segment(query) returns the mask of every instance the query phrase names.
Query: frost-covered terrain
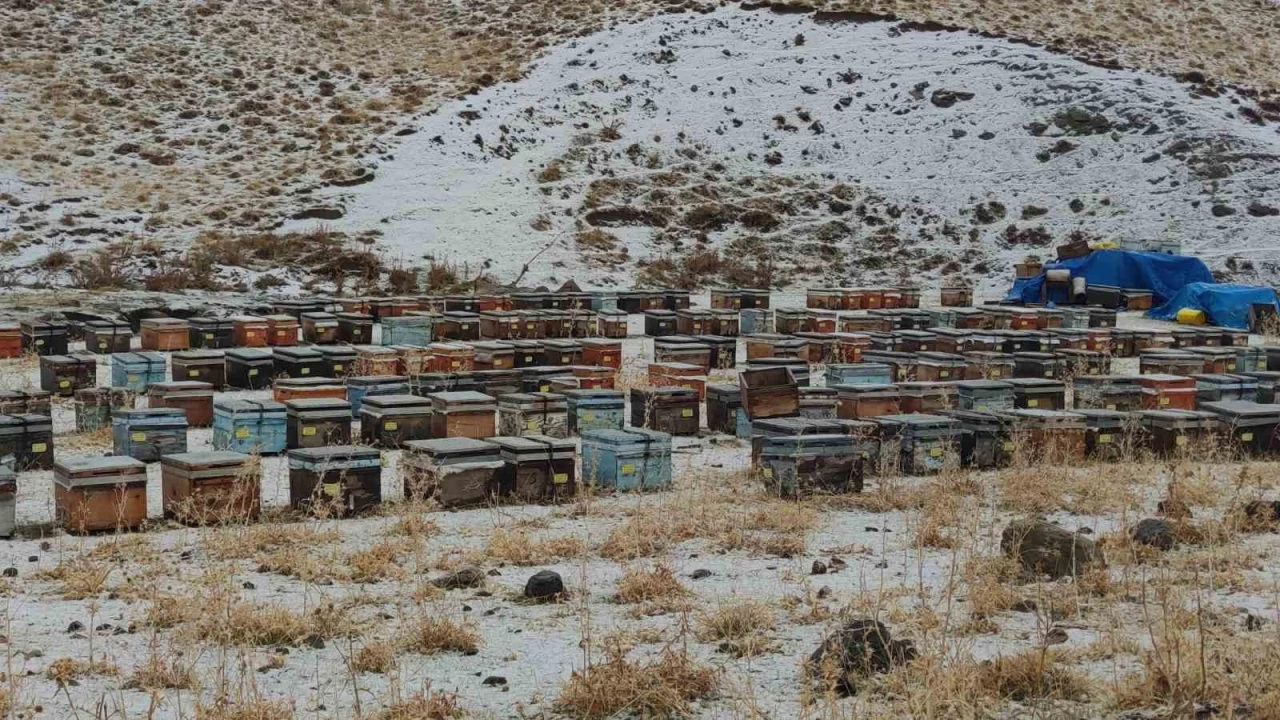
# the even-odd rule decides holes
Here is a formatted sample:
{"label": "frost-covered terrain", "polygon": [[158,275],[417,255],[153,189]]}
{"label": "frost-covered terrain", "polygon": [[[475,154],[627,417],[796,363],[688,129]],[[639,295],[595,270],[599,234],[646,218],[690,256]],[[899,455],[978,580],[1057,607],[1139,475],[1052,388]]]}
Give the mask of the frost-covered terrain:
{"label": "frost-covered terrain", "polygon": [[672,15],[614,29],[558,47],[519,82],[495,86],[425,117],[409,137],[389,139],[375,180],[358,187],[325,191],[346,216],[325,224],[338,230],[381,230],[381,246],[394,257],[486,262],[500,278],[515,278],[527,262],[526,283],[574,278],[586,285],[629,284],[637,271],[650,279],[836,281],[965,274],[1003,286],[1011,263],[1077,237],[1155,247],[1164,242],[1202,256],[1217,269],[1273,278],[1280,249],[1271,240],[1280,223],[1276,128],[1253,122],[1235,94],[1146,73],[1102,68],[1015,42],[886,22],[857,22],[844,15],[783,14],[726,9],[706,15]]}

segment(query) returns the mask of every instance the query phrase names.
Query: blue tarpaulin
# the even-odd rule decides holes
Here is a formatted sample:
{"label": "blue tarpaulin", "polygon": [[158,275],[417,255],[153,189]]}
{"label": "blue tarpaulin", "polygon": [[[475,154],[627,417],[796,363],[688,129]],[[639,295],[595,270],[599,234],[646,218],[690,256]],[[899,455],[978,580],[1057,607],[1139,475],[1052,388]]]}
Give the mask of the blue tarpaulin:
{"label": "blue tarpaulin", "polygon": [[[1164,303],[1176,295],[1181,288],[1190,283],[1213,283],[1212,274],[1202,261],[1194,257],[1145,252],[1103,249],[1094,251],[1086,256],[1047,264],[1046,269],[1066,269],[1071,271],[1072,277],[1084,277],[1089,285],[1107,285],[1127,289],[1143,289],[1152,291],[1154,303]],[[1039,276],[1016,280],[1007,300],[1034,303],[1041,303],[1041,291],[1045,278],[1044,271]],[[1049,300],[1060,303],[1067,301],[1066,297],[1050,297]]]}
{"label": "blue tarpaulin", "polygon": [[1269,304],[1275,307],[1277,303],[1276,291],[1269,287],[1196,282],[1186,285],[1169,301],[1148,311],[1147,316],[1156,319],[1174,321],[1180,309],[1189,308],[1204,311],[1210,323],[1218,326],[1239,329],[1248,329],[1250,307],[1254,304]]}

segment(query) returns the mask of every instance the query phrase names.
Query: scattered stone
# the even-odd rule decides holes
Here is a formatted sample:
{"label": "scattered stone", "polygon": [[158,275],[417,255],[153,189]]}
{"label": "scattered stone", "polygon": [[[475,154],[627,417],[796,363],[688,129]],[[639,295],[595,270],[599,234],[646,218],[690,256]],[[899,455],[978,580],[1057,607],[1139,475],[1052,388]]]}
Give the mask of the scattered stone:
{"label": "scattered stone", "polygon": [[1048,213],[1048,209],[1046,208],[1034,205],[1028,205],[1023,208],[1022,215],[1022,219],[1028,220],[1043,216]]}
{"label": "scattered stone", "polygon": [[889,629],[879,621],[860,617],[849,622],[841,629],[824,639],[808,660],[806,667],[809,673],[823,681],[823,685],[848,696],[857,693],[857,679],[876,673],[887,672],[897,665],[905,664],[915,658],[916,651],[911,641],[893,640]]}
{"label": "scattered stone", "polygon": [[495,675],[486,677],[483,681],[483,685],[492,687],[495,686],[505,686],[509,683],[506,678],[502,676],[497,676]]}
{"label": "scattered stone", "polygon": [[1057,626],[1053,626],[1046,634],[1044,638],[1044,645],[1047,646],[1061,644],[1066,642],[1070,639],[1067,631]]}
{"label": "scattered stone", "polygon": [[529,577],[524,590],[525,597],[541,600],[553,599],[563,594],[565,590],[562,578],[558,573],[548,570],[542,570]]}
{"label": "scattered stone", "polygon": [[1054,115],[1053,124],[1067,134],[1076,135],[1087,135],[1102,134],[1108,132],[1112,129],[1112,122],[1100,113],[1093,113],[1083,108],[1073,107]]}
{"label": "scattered stone", "polygon": [[42,541],[39,546],[41,551],[48,551],[52,549],[52,544],[48,541]]}
{"label": "scattered stone", "polygon": [[833,556],[828,564],[829,570],[835,571],[842,570],[848,567],[845,561],[838,557]]}
{"label": "scattered stone", "polygon": [[1134,541],[1141,544],[1151,546],[1163,551],[1170,550],[1176,545],[1177,541],[1173,524],[1167,520],[1159,518],[1146,518],[1137,523],[1131,531],[1131,536]]}
{"label": "scattered stone", "polygon": [[930,102],[934,105],[941,108],[949,108],[955,105],[957,102],[970,100],[974,97],[973,93],[940,89],[934,91],[930,97]]}
{"label": "scattered stone", "polygon": [[28,556],[28,562],[38,562],[39,560],[38,556]]}
{"label": "scattered stone", "polygon": [[1076,575],[1091,565],[1105,565],[1105,559],[1093,540],[1066,530],[1059,526],[1040,519],[1020,519],[1010,523],[1002,533],[1001,548],[1004,553],[1016,559],[1024,570],[1057,578]]}
{"label": "scattered stone", "polygon": [[488,571],[487,574],[488,576],[495,577],[502,575],[499,570],[495,568]]}
{"label": "scattered stone", "polygon": [[346,211],[342,208],[337,206],[316,206],[301,211],[293,215],[291,219],[298,220],[316,219],[321,220],[336,220],[341,219],[344,215]]}
{"label": "scattered stone", "polygon": [[1248,204],[1247,211],[1250,216],[1257,217],[1264,217],[1280,215],[1280,209],[1255,201]]}
{"label": "scattered stone", "polygon": [[1247,503],[1243,509],[1246,519],[1252,524],[1274,528],[1280,521],[1280,501],[1263,501],[1255,500]]}
{"label": "scattered stone", "polygon": [[825,586],[820,587],[815,596],[819,599],[825,599],[830,597],[833,593],[832,587],[824,585]]}
{"label": "scattered stone", "polygon": [[985,131],[979,135],[979,139],[984,140],[990,140],[996,137],[995,133],[989,131]]}
{"label": "scattered stone", "polygon": [[690,573],[689,577],[695,580],[704,579],[711,576],[713,574],[711,570],[699,568],[701,569],[696,569]]}
{"label": "scattered stone", "polygon": [[827,573],[827,565],[820,560],[814,560],[811,569],[811,575],[821,575]]}
{"label": "scattered stone", "polygon": [[317,634],[310,634],[304,640],[304,644],[313,649],[324,649],[326,646],[324,639]]}
{"label": "scattered stone", "polygon": [[3,576],[9,578],[18,577],[18,571],[16,567],[8,567],[3,570]]}
{"label": "scattered stone", "polygon": [[1245,623],[1246,630],[1253,632],[1261,630],[1265,624],[1265,620],[1262,618],[1250,612],[1246,614]]}
{"label": "scattered stone", "polygon": [[1233,208],[1227,205],[1219,203],[1217,203],[1212,206],[1211,211],[1212,215],[1219,218],[1234,215],[1237,211]]}
{"label": "scattered stone", "polygon": [[249,590],[256,589],[256,585],[250,581],[244,581],[242,584],[242,589]]}
{"label": "scattered stone", "polygon": [[83,623],[79,621],[73,621],[67,626],[66,633],[71,633],[82,632],[86,629]]}
{"label": "scattered stone", "polygon": [[479,587],[484,583],[485,573],[477,567],[468,566],[447,574],[432,581],[435,587],[448,590]]}
{"label": "scattered stone", "polygon": [[773,151],[764,156],[764,160],[766,164],[773,166],[780,165],[783,159],[781,152]]}

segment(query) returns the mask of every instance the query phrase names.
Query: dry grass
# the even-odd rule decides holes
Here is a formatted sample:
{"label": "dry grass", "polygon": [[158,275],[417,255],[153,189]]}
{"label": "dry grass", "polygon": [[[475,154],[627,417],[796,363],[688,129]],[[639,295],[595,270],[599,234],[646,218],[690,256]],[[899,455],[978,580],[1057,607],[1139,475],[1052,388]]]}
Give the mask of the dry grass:
{"label": "dry grass", "polygon": [[61,658],[50,663],[45,672],[45,677],[61,686],[75,684],[81,677],[106,675],[115,676],[118,672],[118,668],[113,664],[100,660],[78,660],[70,658]]}
{"label": "dry grass", "polygon": [[189,665],[182,663],[180,658],[164,659],[153,654],[146,663],[137,667],[124,685],[126,689],[158,690],[169,689],[189,689],[194,686],[195,678]]}
{"label": "dry grass", "polygon": [[314,548],[334,542],[340,537],[336,529],[309,524],[279,524],[269,523],[218,529],[204,536],[204,545],[213,558],[219,560],[246,559],[265,553],[271,553],[290,548]]}
{"label": "dry grass", "polygon": [[806,534],[817,525],[818,515],[810,505],[771,499],[719,497],[711,493],[697,492],[679,494],[630,513],[626,521],[615,527],[600,545],[599,554],[607,559],[623,561],[656,556],[668,551],[680,543],[698,538],[713,540],[720,548],[727,550],[745,549],[749,551],[787,557],[802,554],[806,549]]}
{"label": "dry grass", "polygon": [[458,718],[466,716],[455,694],[436,691],[428,694],[417,693],[405,699],[392,704],[373,716],[374,720],[447,720],[451,718]]}
{"label": "dry grass", "polygon": [[360,648],[351,659],[351,664],[354,671],[384,674],[395,669],[397,661],[397,643],[386,640],[376,640],[367,643]]}
{"label": "dry grass", "polygon": [[295,717],[293,704],[288,701],[254,698],[231,703],[220,703],[211,707],[200,708],[198,715],[202,720],[288,720]]}
{"label": "dry grass", "polygon": [[425,655],[455,652],[465,654],[474,654],[479,651],[482,639],[474,625],[468,622],[458,622],[439,615],[423,614],[404,633],[403,648],[407,651]]}
{"label": "dry grass", "polygon": [[192,623],[192,630],[196,640],[222,646],[291,646],[300,644],[309,637],[331,638],[350,634],[353,630],[353,624],[345,611],[331,606],[326,606],[307,612],[298,612],[277,604],[240,602],[232,600],[210,612],[207,608]]}
{"label": "dry grass", "polygon": [[608,718],[631,713],[643,717],[672,717],[689,715],[691,701],[710,697],[716,690],[718,680],[714,671],[701,665],[685,654],[669,650],[663,651],[658,657],[642,661],[631,661],[615,646],[605,661],[574,672],[562,689],[556,703],[557,710],[574,717],[585,718]]}
{"label": "dry grass", "polygon": [[106,591],[108,582],[115,568],[109,562],[92,560],[88,557],[78,556],[70,560],[60,563],[50,570],[37,572],[37,578],[60,583],[60,592],[65,600],[81,600],[97,596]]}
{"label": "dry grass", "polygon": [[379,542],[367,549],[350,554],[344,562],[352,582],[361,583],[369,583],[392,579],[402,579],[409,573],[398,562],[415,548],[415,543],[407,540]]}
{"label": "dry grass", "polygon": [[486,552],[487,556],[491,559],[519,566],[545,565],[566,558],[582,555],[586,550],[586,545],[580,539],[568,536],[549,538],[536,537],[523,531],[509,531],[498,527],[490,537]]}
{"label": "dry grass", "polygon": [[721,651],[740,657],[758,655],[769,650],[771,644],[766,635],[775,628],[775,621],[772,609],[766,604],[756,601],[748,601],[723,605],[701,616],[699,620],[699,638],[705,642],[719,642]]}

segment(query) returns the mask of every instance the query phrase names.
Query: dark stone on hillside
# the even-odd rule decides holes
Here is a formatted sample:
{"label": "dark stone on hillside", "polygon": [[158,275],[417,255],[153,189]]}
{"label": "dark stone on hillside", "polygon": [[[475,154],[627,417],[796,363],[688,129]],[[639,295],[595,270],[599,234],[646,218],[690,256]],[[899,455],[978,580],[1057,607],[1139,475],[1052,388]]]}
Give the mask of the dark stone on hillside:
{"label": "dark stone on hillside", "polygon": [[941,108],[949,108],[953,106],[958,102],[971,100],[975,94],[967,92],[940,89],[934,91],[930,96],[930,102],[934,105]]}
{"label": "dark stone on hillside", "polygon": [[827,567],[825,563],[820,560],[816,560],[812,562],[811,570],[811,574],[816,575],[827,574]]}
{"label": "dark stone on hillside", "polygon": [[1108,132],[1112,129],[1112,122],[1100,113],[1093,113],[1083,108],[1073,107],[1054,115],[1053,124],[1064,132],[1074,135],[1085,135],[1102,134]]}
{"label": "dark stone on hillside", "polygon": [[1166,551],[1172,549],[1177,542],[1173,525],[1167,520],[1156,518],[1148,518],[1140,521],[1131,531],[1131,537],[1135,542]]}
{"label": "dark stone on hillside", "polygon": [[371,181],[375,178],[375,174],[372,170],[361,168],[352,176],[348,178],[336,179],[329,181],[331,185],[339,187],[351,187],[367,183]]}
{"label": "dark stone on hillside", "polygon": [[1244,515],[1250,522],[1274,527],[1280,523],[1280,501],[1261,501],[1255,500],[1247,503],[1244,507]]}
{"label": "dark stone on hillside", "polygon": [[1249,204],[1247,208],[1248,214],[1254,217],[1263,217],[1280,215],[1280,209],[1255,201]]}
{"label": "dark stone on hillside", "polygon": [[1020,519],[1010,523],[1002,533],[1001,548],[1005,554],[1016,559],[1024,570],[1057,578],[1077,575],[1088,567],[1096,565],[1105,566],[1105,558],[1093,540],[1043,520],[1035,519]]}
{"label": "dark stone on hillside", "polygon": [[502,676],[487,676],[482,683],[483,685],[492,687],[499,686],[505,686],[509,683],[506,678]]}
{"label": "dark stone on hillside", "polygon": [[524,595],[529,598],[541,600],[553,599],[563,594],[565,590],[561,576],[553,571],[543,570],[536,573],[529,578],[525,586]]}
{"label": "dark stone on hillside", "polygon": [[65,631],[67,633],[73,633],[85,631],[85,627],[83,623],[79,621],[72,621],[67,627]]}
{"label": "dark stone on hillside", "polygon": [[481,569],[473,566],[468,566],[447,574],[432,581],[435,587],[448,590],[479,587],[484,583],[485,575]]}
{"label": "dark stone on hillside", "polygon": [[326,644],[323,638],[317,634],[310,634],[303,640],[304,644],[313,649],[319,650],[325,648]]}
{"label": "dark stone on hillside", "polygon": [[843,214],[853,209],[851,204],[845,202],[840,200],[831,200],[828,204],[828,208],[832,214]]}
{"label": "dark stone on hillside", "polygon": [[343,208],[334,206],[319,206],[308,208],[293,215],[291,219],[298,220],[314,219],[325,220],[336,220],[340,219],[344,216],[345,212]]}
{"label": "dark stone on hillside", "polygon": [[3,570],[3,577],[9,578],[18,577],[18,571],[16,567],[8,567]]}
{"label": "dark stone on hillside", "polygon": [[1236,210],[1229,206],[1222,204],[1214,204],[1211,209],[1211,212],[1214,217],[1227,217],[1236,214]]}
{"label": "dark stone on hillside", "polygon": [[704,579],[711,576],[713,574],[711,570],[699,568],[701,569],[696,569],[690,573],[689,577],[695,580]]}
{"label": "dark stone on hillside", "polygon": [[818,678],[824,686],[845,695],[854,695],[857,691],[857,680],[875,673],[884,673],[896,666],[906,664],[916,657],[915,646],[909,641],[893,640],[889,629],[880,622],[867,618],[859,618],[849,622],[836,632],[824,639],[808,660],[806,667],[811,676]]}
{"label": "dark stone on hillside", "polygon": [[1048,209],[1043,207],[1032,205],[1028,205],[1023,208],[1022,215],[1022,219],[1027,220],[1042,216],[1048,213]]}
{"label": "dark stone on hillside", "polygon": [[979,135],[979,139],[984,140],[990,140],[996,137],[995,133],[989,131],[985,131]]}

